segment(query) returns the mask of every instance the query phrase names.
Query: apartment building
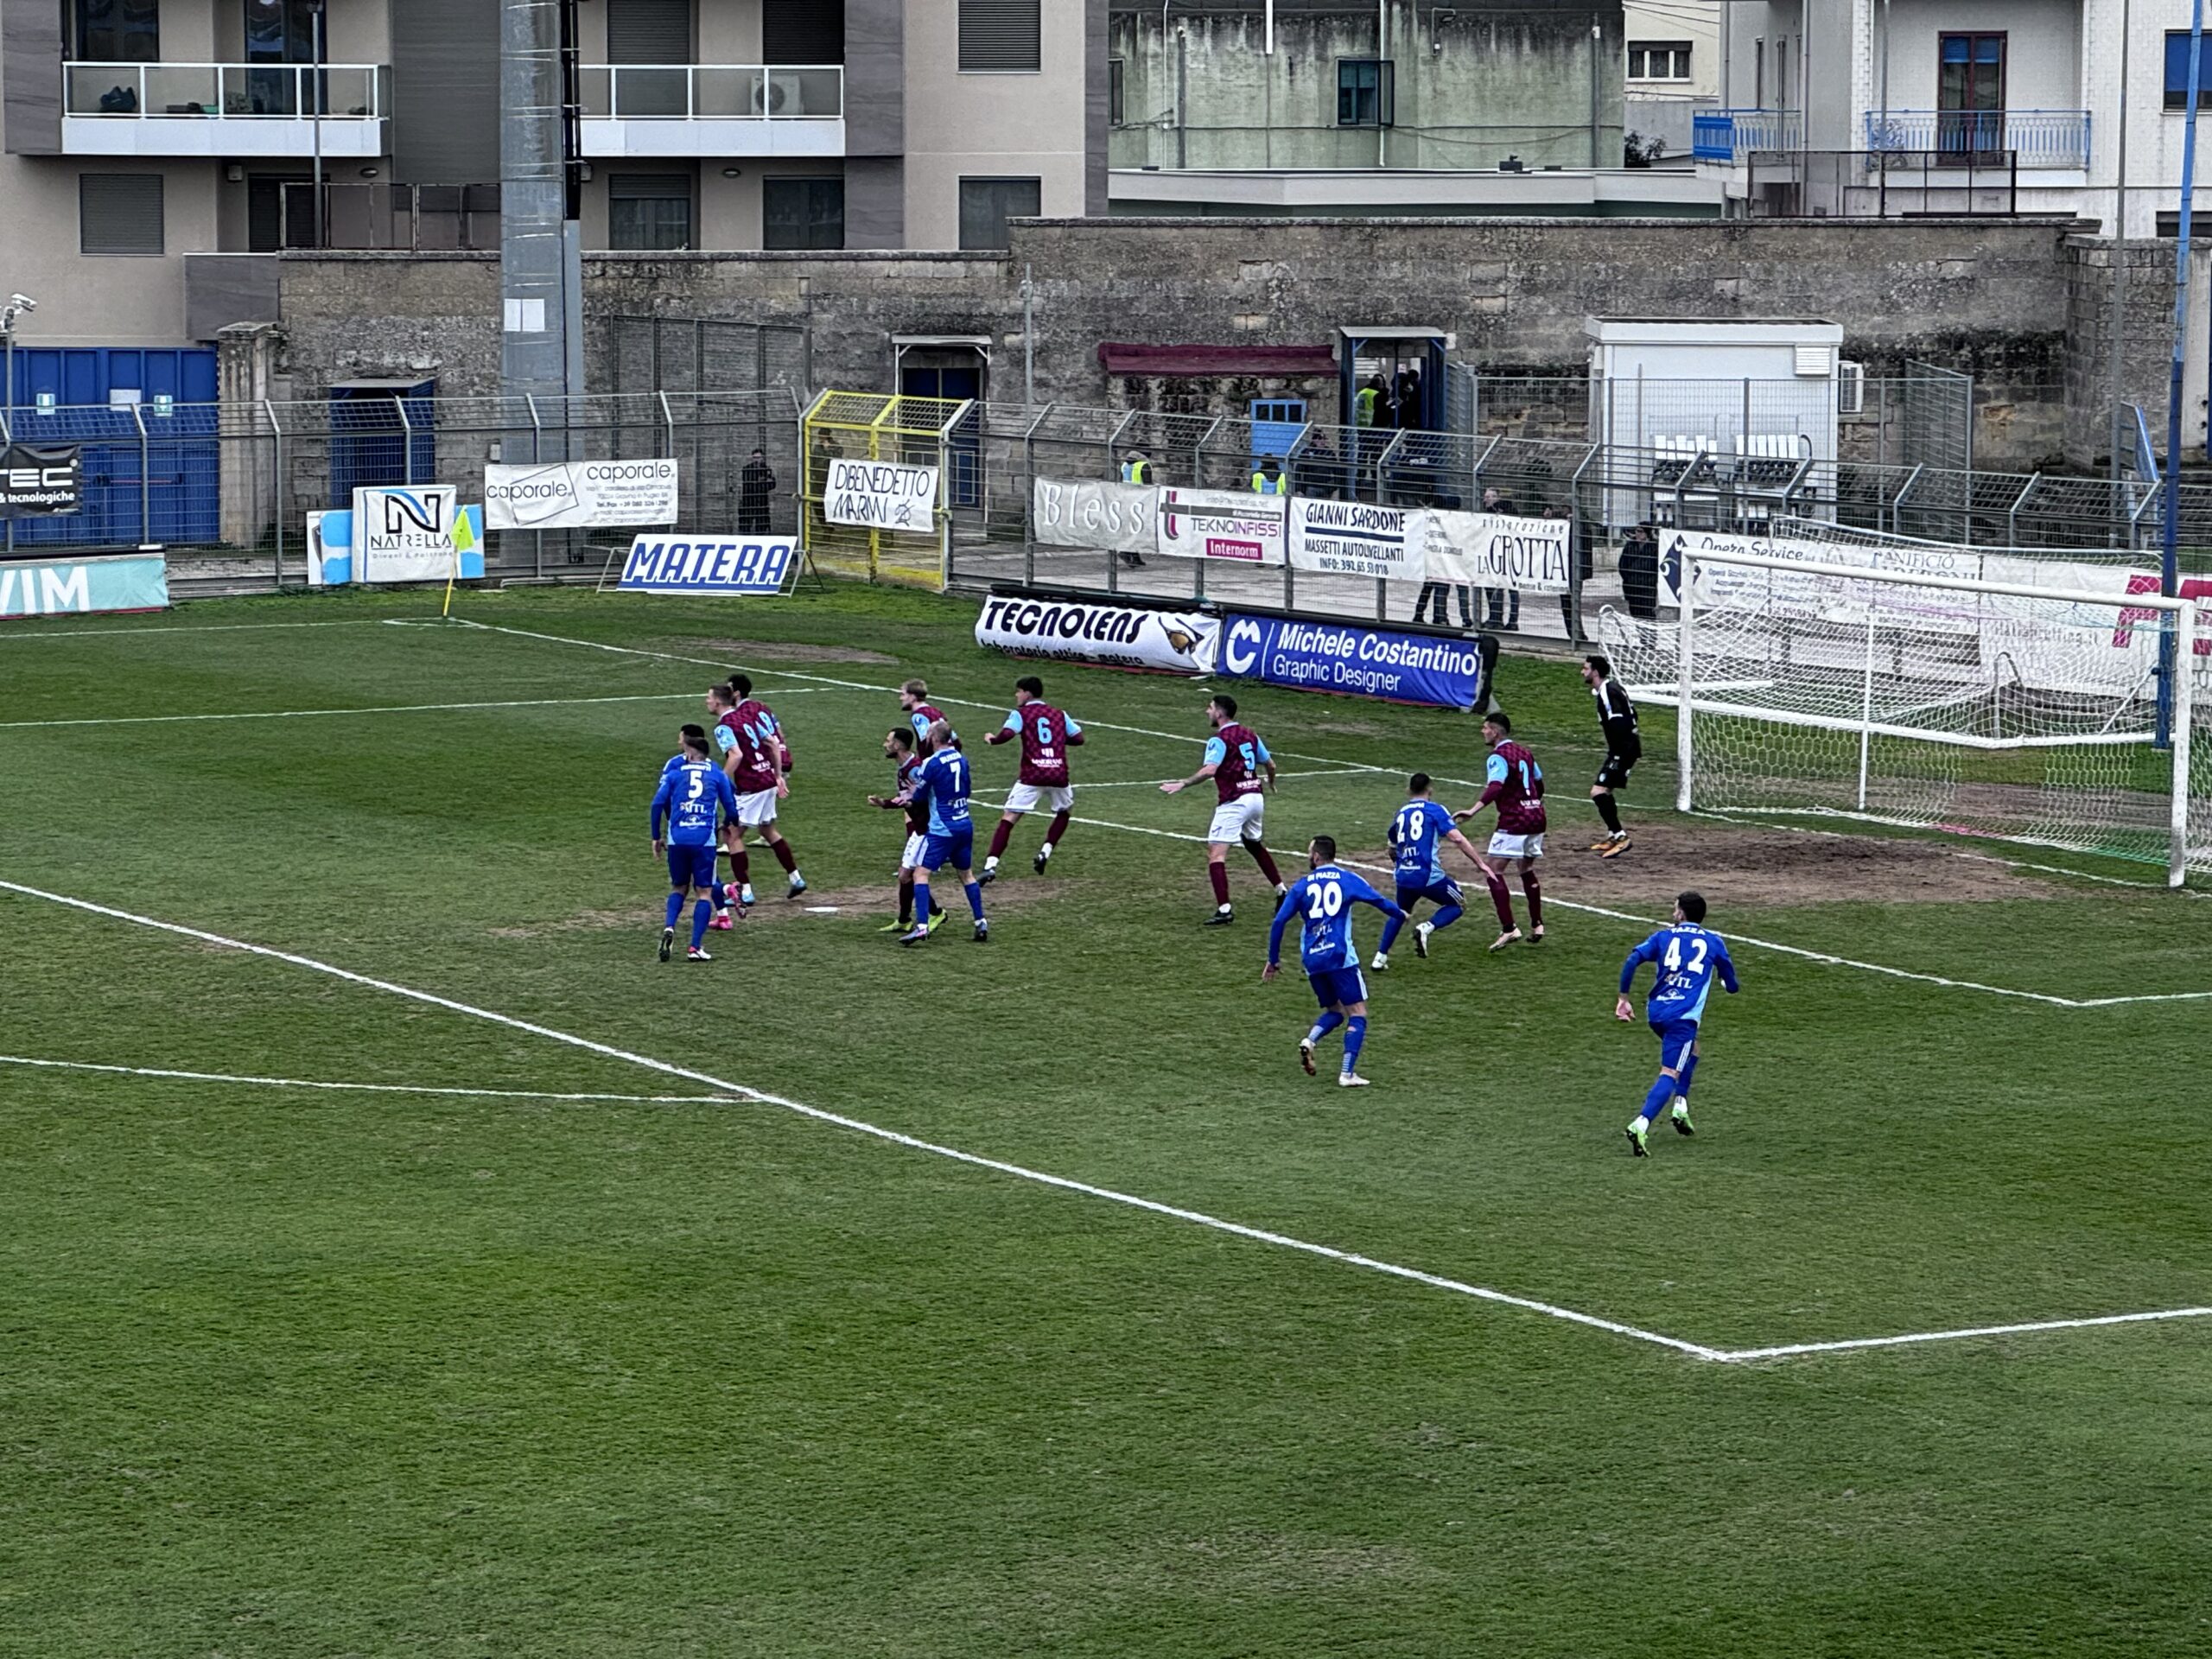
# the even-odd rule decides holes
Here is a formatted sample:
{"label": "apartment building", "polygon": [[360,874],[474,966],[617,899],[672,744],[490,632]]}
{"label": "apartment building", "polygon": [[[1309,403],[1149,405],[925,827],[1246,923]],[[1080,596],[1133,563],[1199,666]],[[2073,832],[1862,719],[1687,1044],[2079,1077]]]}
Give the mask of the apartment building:
{"label": "apartment building", "polygon": [[[0,0],[0,292],[22,290],[42,301],[19,331],[22,344],[182,345],[253,311],[264,288],[251,258],[289,247],[498,247],[499,0]],[[564,0],[574,65],[571,135],[584,244],[589,249],[950,249],[1002,245],[1007,217],[1105,212],[1108,77],[1103,0]]]}

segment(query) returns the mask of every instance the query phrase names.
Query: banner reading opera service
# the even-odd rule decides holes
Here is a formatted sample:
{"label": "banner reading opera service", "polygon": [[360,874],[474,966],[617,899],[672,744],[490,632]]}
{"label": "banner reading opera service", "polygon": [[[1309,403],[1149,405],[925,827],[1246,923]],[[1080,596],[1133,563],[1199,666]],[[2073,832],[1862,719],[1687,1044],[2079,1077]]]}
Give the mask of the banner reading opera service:
{"label": "banner reading opera service", "polygon": [[1169,486],[1159,490],[1157,551],[1162,556],[1214,559],[1255,565],[1281,567],[1286,561],[1286,499],[1228,491],[1188,489]]}
{"label": "banner reading opera service", "polygon": [[1535,594],[1568,593],[1572,528],[1571,521],[1433,509],[1427,515],[1427,580],[1462,585]]}
{"label": "banner reading opera service", "polygon": [[1301,571],[1402,581],[1421,579],[1426,566],[1424,514],[1418,511],[1358,502],[1300,497],[1291,503],[1289,550],[1291,564]]}
{"label": "banner reading opera service", "polygon": [[1255,679],[1270,684],[1468,709],[1485,702],[1498,645],[1493,636],[1442,638],[1351,626],[1239,613],[1229,619],[1220,635],[1215,671],[1227,677]]}
{"label": "banner reading opera service", "polygon": [[1157,550],[1159,490],[1155,486],[1096,480],[1073,480],[1039,478],[1033,481],[1032,511],[1034,539],[1041,544],[1141,555]]}
{"label": "banner reading opera service", "polygon": [[985,601],[975,628],[977,645],[1020,655],[1046,657],[1194,676],[1211,671],[1220,620],[1200,613],[995,594]]}
{"label": "banner reading opera service", "polygon": [[[1680,575],[1684,550],[1798,560],[1810,566],[1854,566],[1963,580],[1980,580],[1983,575],[1983,556],[1975,550],[1941,546],[1865,545],[1738,535],[1722,532],[1670,530],[1662,533],[1660,601],[1668,607],[1680,605]],[[1821,614],[1829,607],[1836,592],[1833,572],[1802,576],[1751,566],[1702,565],[1701,588],[1716,602],[1732,602],[1753,594],[1796,614]]]}
{"label": "banner reading opera service", "polygon": [[487,527],[494,531],[673,525],[678,515],[679,463],[673,458],[622,461],[600,461],[518,464],[486,464],[485,503]]}

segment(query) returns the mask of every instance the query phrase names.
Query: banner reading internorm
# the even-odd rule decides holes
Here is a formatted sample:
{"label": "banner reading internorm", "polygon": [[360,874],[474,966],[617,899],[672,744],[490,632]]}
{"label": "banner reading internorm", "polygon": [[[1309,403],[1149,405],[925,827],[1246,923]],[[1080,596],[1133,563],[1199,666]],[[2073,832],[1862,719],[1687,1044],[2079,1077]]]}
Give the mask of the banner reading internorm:
{"label": "banner reading internorm", "polygon": [[995,594],[985,601],[974,632],[977,645],[1020,655],[1048,657],[1116,666],[1194,675],[1211,672],[1220,620],[1204,613]]}
{"label": "banner reading internorm", "polygon": [[1281,567],[1286,561],[1286,497],[1262,497],[1231,491],[1187,489],[1171,486],[1159,490],[1157,551],[1163,556],[1224,560],[1254,565]]}
{"label": "banner reading internorm", "polygon": [[851,458],[832,458],[829,462],[823,501],[823,516],[827,522],[908,533],[929,533],[933,528],[934,506],[938,491],[938,467]]}
{"label": "banner reading internorm", "polygon": [[1415,510],[1317,498],[1294,498],[1290,505],[1289,561],[1296,569],[1325,574],[1406,581],[1421,579],[1427,565],[1425,513]]}
{"label": "banner reading internorm", "polygon": [[655,459],[486,465],[486,527],[494,531],[673,525],[678,515],[679,462],[672,457]]}
{"label": "banner reading internorm", "polygon": [[1092,549],[1116,553],[1150,553],[1157,550],[1159,489],[1153,485],[1039,478],[1033,481],[1032,510],[1034,540],[1045,545]]}
{"label": "banner reading internorm", "polygon": [[1562,594],[1570,591],[1570,553],[1573,525],[1571,521],[1433,509],[1427,513],[1427,580],[1531,594]]}

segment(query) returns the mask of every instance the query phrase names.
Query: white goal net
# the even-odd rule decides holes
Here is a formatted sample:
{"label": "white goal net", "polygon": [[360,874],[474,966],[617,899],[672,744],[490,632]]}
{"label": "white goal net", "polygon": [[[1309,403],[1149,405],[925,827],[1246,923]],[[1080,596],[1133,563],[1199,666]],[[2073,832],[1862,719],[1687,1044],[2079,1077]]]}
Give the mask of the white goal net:
{"label": "white goal net", "polygon": [[1974,550],[1824,542],[1784,534],[1772,539],[1687,535],[1670,537],[1664,596],[1678,617],[1654,623],[1605,613],[1600,633],[1633,696],[1677,709],[1680,808],[1827,816],[2072,849],[2161,863],[2177,885],[2189,868],[2212,869],[2212,757],[2196,713],[2212,630],[2199,626],[2195,601],[2133,591],[2126,569],[1986,556]]}

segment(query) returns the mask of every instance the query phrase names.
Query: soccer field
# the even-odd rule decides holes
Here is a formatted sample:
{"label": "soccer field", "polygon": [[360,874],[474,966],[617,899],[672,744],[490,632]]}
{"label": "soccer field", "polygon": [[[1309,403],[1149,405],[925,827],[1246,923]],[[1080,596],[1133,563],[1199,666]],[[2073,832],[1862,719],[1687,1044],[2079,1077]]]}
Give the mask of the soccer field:
{"label": "soccer field", "polygon": [[[1375,976],[1363,1092],[1299,1071],[1312,998],[1296,973],[1262,984],[1270,894],[1235,854],[1236,925],[1205,929],[1206,789],[1170,799],[1152,785],[1198,766],[1206,692],[1189,683],[1003,659],[972,645],[973,601],[848,587],[754,606],[545,592],[464,594],[449,624],[420,593],[204,603],[162,617],[10,626],[0,638],[0,1651],[31,1655],[1984,1655],[2212,1650],[2212,1215],[2192,1059],[2212,1035],[2212,909],[2146,868],[1983,843],[1831,835],[1673,816],[1665,711],[1648,710],[1626,858],[1588,858],[1596,721],[1568,664],[1506,658],[1497,690],[1551,785],[1547,942],[1499,953],[1478,882],[1466,921]],[[874,808],[899,682],[918,673],[970,741],[984,835],[1014,760],[979,743],[1028,671],[1083,724],[1076,823],[1043,878],[1028,872],[1042,817],[1017,830],[981,948],[954,922],[917,951],[884,936],[902,826]],[[744,666],[787,728],[798,762],[783,823],[814,890],[797,903],[756,851],[761,904],[699,964],[655,962],[666,874],[645,838],[652,787],[709,678]],[[1287,874],[1316,832],[1371,867],[1414,768],[1469,804],[1482,742],[1465,715],[1237,688],[1286,775],[1267,825]],[[1687,885],[1706,892],[1745,982],[1710,1016],[1695,1137],[1630,1160],[1620,1134],[1656,1071],[1656,1044],[1611,1017],[1618,963]]]}

